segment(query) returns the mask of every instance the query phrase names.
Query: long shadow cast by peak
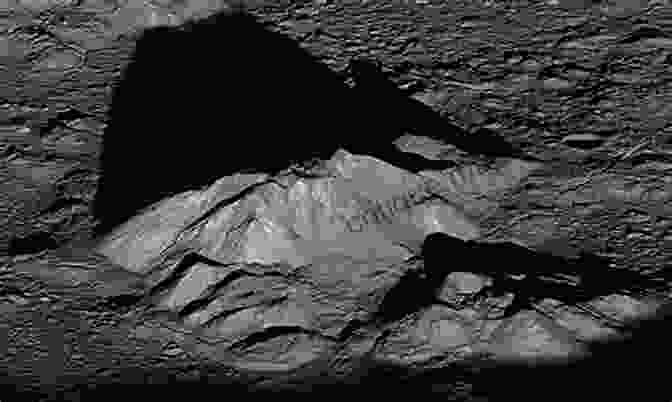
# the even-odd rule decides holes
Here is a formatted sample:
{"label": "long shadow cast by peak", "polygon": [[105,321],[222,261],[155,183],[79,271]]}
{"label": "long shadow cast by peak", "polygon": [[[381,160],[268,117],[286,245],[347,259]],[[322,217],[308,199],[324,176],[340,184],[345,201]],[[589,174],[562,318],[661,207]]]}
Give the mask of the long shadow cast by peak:
{"label": "long shadow cast by peak", "polygon": [[[567,305],[580,305],[600,297],[615,294],[638,296],[645,295],[668,294],[672,279],[671,274],[665,270],[649,273],[642,273],[626,269],[616,269],[611,267],[613,260],[596,254],[583,252],[573,258],[552,254],[548,251],[538,251],[510,242],[498,242],[494,243],[467,241],[442,233],[432,233],[426,237],[422,245],[422,255],[427,278],[426,283],[432,290],[440,287],[445,277],[453,271],[465,271],[490,276],[494,281],[474,297],[490,295],[499,296],[509,293],[514,293],[514,300],[503,312],[501,318],[508,318],[525,309],[533,309],[535,304],[544,299],[555,299]],[[451,261],[464,262],[456,267]]]}
{"label": "long shadow cast by peak", "polygon": [[[573,259],[531,249],[511,242],[485,243],[463,240],[444,233],[437,232],[428,235],[420,247],[423,264],[421,271],[410,270],[386,293],[370,321],[352,320],[341,334],[341,339],[348,339],[355,330],[364,326],[382,327],[391,322],[400,320],[409,314],[418,312],[432,305],[444,305],[459,309],[467,307],[468,302],[473,302],[487,296],[502,296],[510,292],[515,298],[496,318],[501,319],[509,318],[524,310],[534,310],[537,303],[545,299],[553,299],[569,306],[579,306],[601,297],[616,294],[639,296],[668,294],[670,286],[670,274],[664,270],[654,273],[641,273],[629,270],[611,268],[612,260],[593,254],[584,253]],[[492,283],[463,303],[457,304],[442,300],[439,296],[448,275],[455,271],[467,271],[492,277]],[[515,278],[522,275],[522,279]]]}
{"label": "long shadow cast by peak", "polygon": [[[245,170],[274,173],[298,162],[314,158],[327,159],[340,147],[357,154],[368,154],[411,171],[449,167],[448,162],[432,161],[415,154],[400,152],[392,142],[408,130],[450,142],[454,136],[466,134],[457,127],[440,118],[432,118],[430,124],[415,124],[398,116],[418,116],[418,103],[411,103],[417,112],[406,111],[398,97],[375,93],[379,85],[367,85],[366,80],[376,74],[365,74],[354,89],[345,84],[344,77],[317,60],[289,37],[271,30],[249,13],[225,11],[178,27],[159,27],[147,30],[138,39],[133,55],[114,91],[109,123],[105,131],[101,163],[102,173],[93,213],[101,221],[96,234],[102,234],[136,214],[140,209],[167,196],[206,185],[221,177]],[[483,142],[483,149],[494,148]]]}
{"label": "long shadow cast by peak", "polygon": [[479,128],[470,133],[466,132],[461,128],[450,123],[438,113],[420,101],[408,96],[383,74],[380,67],[374,61],[361,58],[356,58],[350,62],[349,69],[358,91],[370,94],[384,100],[382,104],[386,111],[389,124],[399,127],[408,132],[443,140],[467,152],[493,157],[519,158],[534,161],[540,160],[527,154],[491,130],[484,127]]}

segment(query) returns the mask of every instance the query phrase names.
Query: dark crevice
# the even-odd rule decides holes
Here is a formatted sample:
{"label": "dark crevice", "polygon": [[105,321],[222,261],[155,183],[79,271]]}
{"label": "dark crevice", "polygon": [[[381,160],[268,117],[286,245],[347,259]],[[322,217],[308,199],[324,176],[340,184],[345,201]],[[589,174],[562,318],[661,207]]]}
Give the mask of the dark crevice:
{"label": "dark crevice", "polygon": [[[253,307],[246,305],[247,306],[237,307],[232,309],[228,309],[216,314],[209,318],[206,322],[202,324],[203,328],[218,320],[226,318],[239,312]],[[186,314],[181,314],[182,317],[186,317]]]}
{"label": "dark crevice", "polygon": [[228,266],[231,264],[226,264],[207,257],[195,252],[192,252],[185,255],[182,259],[182,263],[192,266],[196,264],[206,264],[206,265],[222,267]]}
{"label": "dark crevice", "polygon": [[162,280],[152,287],[150,294],[151,297],[175,286],[186,274],[191,267],[198,263],[204,263],[210,265],[214,265],[219,264],[219,266],[226,265],[224,264],[218,263],[206,258],[194,252],[191,252],[182,257],[180,261],[170,274],[170,275]]}
{"label": "dark crevice", "polygon": [[244,272],[236,270],[225,276],[225,278],[212,287],[208,292],[208,294],[200,298],[189,303],[179,311],[179,316],[182,317],[187,316],[205,307],[217,298],[220,290],[242,277],[247,275]]}
{"label": "dark crevice", "polygon": [[181,318],[191,315],[191,314],[204,308],[210,304],[216,297],[211,297],[212,293],[213,292],[209,292],[209,295],[205,296],[193,301],[189,302],[185,307],[178,311],[178,316]]}
{"label": "dark crevice", "polygon": [[111,309],[118,311],[121,309],[128,308],[135,306],[139,303],[145,299],[145,295],[141,294],[124,294],[106,298],[102,304],[103,307]]}
{"label": "dark crevice", "polygon": [[242,191],[231,197],[225,199],[218,202],[214,205],[206,212],[193,222],[188,225],[183,231],[187,231],[197,226],[202,222],[206,221],[215,214],[223,208],[240,200],[252,193],[260,186],[268,183],[270,181],[266,181],[249,186]]}
{"label": "dark crevice", "polygon": [[[284,302],[289,298],[286,296],[281,296],[270,300],[255,304],[250,304],[239,307],[232,309],[225,310],[210,317],[202,326],[206,326],[216,321],[223,319],[232,315],[238,312],[248,309],[261,306],[270,307]],[[186,314],[179,314],[182,316],[186,316]]]}
{"label": "dark crevice", "polygon": [[229,350],[234,351],[242,351],[256,344],[267,342],[275,338],[298,334],[314,333],[313,331],[309,331],[299,326],[273,326],[250,335],[228,347]]}

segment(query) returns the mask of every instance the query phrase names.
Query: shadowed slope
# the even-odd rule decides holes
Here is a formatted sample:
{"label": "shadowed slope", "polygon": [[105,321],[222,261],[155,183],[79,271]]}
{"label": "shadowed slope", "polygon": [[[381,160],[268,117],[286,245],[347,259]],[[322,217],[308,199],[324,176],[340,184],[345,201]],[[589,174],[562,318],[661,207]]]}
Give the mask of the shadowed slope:
{"label": "shadowed slope", "polygon": [[440,232],[428,234],[424,240],[420,252],[424,267],[419,271],[409,269],[385,295],[372,319],[365,322],[355,319],[341,332],[341,339],[346,339],[360,328],[379,328],[435,304],[445,305],[458,309],[462,307],[439,299],[438,295],[450,272],[470,272],[490,276],[494,283],[471,297],[472,301],[485,296],[501,296],[507,293],[514,293],[514,299],[497,319],[510,317],[523,310],[534,309],[534,303],[549,297],[569,305],[577,305],[591,301],[598,297],[617,293],[638,295],[666,288],[667,281],[630,271],[611,269],[611,260],[594,255],[584,254],[576,258],[566,258],[543,252],[538,252],[510,242],[492,243],[483,243],[468,241]]}
{"label": "shadowed slope", "polygon": [[408,270],[385,295],[380,303],[376,312],[372,319],[366,322],[356,319],[351,321],[341,334],[341,339],[347,339],[358,329],[363,327],[374,328],[379,328],[393,322],[401,320],[409,315],[420,311],[434,304],[449,304],[440,300],[437,295],[446,279],[456,265],[451,264],[449,260],[441,258],[447,256],[450,251],[452,241],[459,248],[455,251],[460,251],[459,247],[465,242],[459,239],[439,232],[429,234],[422,243],[421,255],[424,262],[424,268],[420,270]]}
{"label": "shadowed slope", "polygon": [[518,158],[533,161],[538,161],[538,159],[526,154],[489,129],[481,128],[472,133],[468,133],[464,130],[443,118],[428,106],[417,100],[407,96],[389,80],[384,75],[377,64],[369,60],[359,58],[352,61],[349,66],[357,90],[374,94],[382,100],[381,107],[385,109],[389,125],[400,128],[405,132],[428,136],[454,145],[464,151],[491,157],[501,157]]}
{"label": "shadowed slope", "polygon": [[392,142],[406,132],[426,136],[452,143],[465,150],[491,156],[527,157],[496,135],[488,136],[466,133],[423,104],[406,96],[382,74],[373,62],[353,59],[350,70],[357,85],[351,89],[338,74],[317,60],[290,38],[267,28],[252,15],[238,11],[224,11],[179,27],[159,27],[146,30],[137,42],[132,59],[114,90],[109,124],[106,128],[101,159],[102,173],[93,211],[101,223],[96,234],[103,234],[138,213],[140,209],[171,195],[208,185],[218,178],[242,171],[276,173],[295,163],[317,158],[327,160],[339,147],[356,154],[367,154],[410,171],[448,168],[451,162],[430,160],[419,155],[399,151]]}
{"label": "shadowed slope", "polygon": [[[487,275],[493,278],[494,282],[492,286],[483,290],[481,294],[502,295],[511,291],[515,296],[514,301],[503,313],[503,317],[509,317],[522,310],[532,308],[534,303],[548,297],[570,305],[585,303],[598,297],[617,293],[634,295],[665,289],[667,280],[627,270],[611,268],[612,260],[592,254],[582,254],[575,258],[567,258],[533,250],[511,242],[483,243],[472,241],[465,241],[443,233],[434,233],[427,236],[423,244],[422,254],[424,261],[424,271],[438,283],[450,273],[446,270],[465,271]],[[524,279],[515,279],[515,275],[524,275]]]}
{"label": "shadowed slope", "polygon": [[290,166],[291,162],[318,158],[327,159],[340,147],[354,153],[369,154],[410,170],[444,167],[448,164],[427,160],[417,155],[399,152],[392,143],[401,133],[368,106],[373,95],[350,89],[340,76],[316,60],[289,37],[269,30],[248,13],[226,11],[180,27],[159,27],[147,30],[138,40],[132,60],[114,91],[109,124],[105,131],[102,158],[102,176],[94,206],[95,214],[102,222],[97,231],[99,235],[130,218],[142,208],[167,196],[206,185],[219,178],[245,169],[272,173]]}

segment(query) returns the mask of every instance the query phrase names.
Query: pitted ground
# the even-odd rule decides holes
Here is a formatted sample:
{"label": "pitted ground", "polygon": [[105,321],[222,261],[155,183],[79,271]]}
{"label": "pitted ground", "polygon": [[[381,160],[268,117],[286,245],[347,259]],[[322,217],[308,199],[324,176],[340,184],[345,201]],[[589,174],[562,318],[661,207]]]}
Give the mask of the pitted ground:
{"label": "pitted ground", "polygon": [[[661,268],[672,259],[672,158],[670,90],[672,35],[671,12],[661,4],[636,12],[625,12],[612,4],[569,10],[545,3],[521,4],[437,2],[441,5],[403,6],[374,1],[346,7],[340,2],[318,6],[308,3],[269,6],[254,11],[277,24],[337,70],[356,54],[380,59],[399,84],[442,111],[462,126],[489,125],[549,163],[518,191],[503,198],[500,210],[481,224],[491,230],[486,238],[515,237],[540,246],[590,250],[613,256],[620,267],[641,271]],[[117,36],[144,22],[138,20],[139,7],[131,2],[117,9],[89,2],[80,9],[5,12],[2,17],[4,55],[0,78],[4,106],[0,109],[2,196],[0,207],[0,247],[5,255],[31,254],[60,245],[80,234],[86,236],[92,225],[90,207],[98,172],[97,164],[110,89],[132,50],[132,38]],[[6,290],[15,305],[2,315],[16,328],[31,332],[31,325],[19,325],[41,307],[50,306],[48,316],[67,323],[71,314],[100,327],[92,331],[103,333],[109,313],[88,305],[86,293],[68,296],[55,289],[38,289],[3,268],[2,289],[22,288],[22,295]],[[146,345],[126,349],[126,335],[114,333],[93,343],[115,351],[100,355],[104,362],[111,355],[142,372],[150,364],[171,366],[187,377],[189,364],[174,358],[152,361]],[[428,153],[450,155],[450,149],[410,135],[401,139],[404,146]],[[33,326],[36,335],[10,338],[20,353],[52,336]],[[66,345],[76,345],[84,332],[73,331]],[[89,369],[74,359],[71,363],[75,373]],[[49,369],[34,378],[49,380]],[[67,334],[66,326],[51,328]]]}

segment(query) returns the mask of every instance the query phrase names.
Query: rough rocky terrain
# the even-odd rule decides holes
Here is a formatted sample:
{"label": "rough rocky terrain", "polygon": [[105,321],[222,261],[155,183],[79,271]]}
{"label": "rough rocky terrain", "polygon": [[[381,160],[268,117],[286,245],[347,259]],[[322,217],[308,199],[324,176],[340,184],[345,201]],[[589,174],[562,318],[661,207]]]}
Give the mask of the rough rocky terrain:
{"label": "rough rocky terrain", "polygon": [[[307,180],[290,176],[277,183],[264,183],[259,177],[225,178],[203,192],[177,196],[104,239],[87,240],[95,224],[90,209],[99,172],[98,161],[111,90],[132,51],[135,30],[158,24],[175,24],[221,7],[215,4],[122,4],[91,1],[71,4],[17,2],[2,10],[2,175],[0,245],[4,257],[0,280],[3,391],[20,390],[26,399],[78,400],[109,392],[130,397],[134,392],[115,384],[140,383],[172,384],[185,397],[211,383],[227,383],[223,389],[346,391],[352,388],[332,383],[421,389],[474,400],[539,399],[539,392],[580,398],[584,389],[598,389],[607,396],[650,394],[653,401],[665,390],[663,372],[654,367],[668,358],[666,316],[631,329],[633,341],[594,343],[613,330],[604,322],[643,316],[667,299],[664,291],[655,297],[613,295],[593,301],[591,309],[562,308],[549,299],[506,320],[482,320],[491,303],[507,303],[507,296],[491,297],[461,309],[433,307],[381,331],[363,332],[345,343],[334,339],[352,316],[366,317],[403,272],[418,268],[408,249],[386,243],[392,233],[402,233],[395,241],[418,245],[424,231],[445,230],[479,241],[511,240],[558,253],[592,252],[614,259],[614,268],[667,278],[671,257],[672,136],[670,98],[672,30],[669,4],[515,2],[276,2],[253,8],[254,13],[276,25],[338,71],[355,55],[379,59],[401,87],[463,127],[488,126],[545,161],[533,167],[508,160],[486,168],[442,143],[410,135],[399,138],[398,146],[435,157],[455,158],[454,170],[408,176],[379,161],[369,161],[369,168],[400,180],[398,189],[370,199],[387,201],[402,193],[413,211],[408,218],[395,218],[392,229],[361,212],[354,221],[372,221],[375,228],[341,247],[339,259],[316,243],[289,247],[284,234],[266,237],[260,224],[245,220],[245,211],[265,208],[269,221],[304,206],[279,203],[290,189],[319,188],[330,194],[366,192],[366,167],[360,173],[362,187],[337,189],[338,175]],[[458,298],[487,286],[488,276],[472,274],[468,264],[451,261],[449,252],[446,261],[459,267],[446,284],[446,298]],[[590,350],[593,358],[542,368],[480,360],[486,355],[522,358],[576,356]],[[340,174],[352,168],[352,157],[340,153],[330,163]],[[433,183],[429,192],[444,198],[428,202],[413,183]],[[233,204],[217,203],[258,184],[250,196]],[[305,237],[306,230],[327,230],[294,223],[280,222]],[[215,326],[202,325],[218,315],[225,324]],[[227,235],[246,239],[241,247]],[[59,248],[75,238],[75,247]]]}

